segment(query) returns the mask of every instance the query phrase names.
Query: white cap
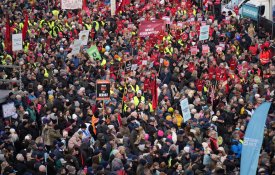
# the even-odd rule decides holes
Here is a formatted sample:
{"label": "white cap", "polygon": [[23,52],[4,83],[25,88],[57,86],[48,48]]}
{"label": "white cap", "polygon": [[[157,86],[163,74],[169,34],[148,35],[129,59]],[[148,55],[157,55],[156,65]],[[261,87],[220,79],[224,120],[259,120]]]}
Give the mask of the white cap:
{"label": "white cap", "polygon": [[213,116],[212,119],[212,121],[215,121],[213,122],[217,121],[218,117],[217,116]]}
{"label": "white cap", "polygon": [[142,91],[140,90],[138,90],[137,94],[142,94]]}
{"label": "white cap", "polygon": [[190,147],[186,146],[185,148],[184,146],[184,151],[187,153],[191,152],[190,151]]}
{"label": "white cap", "polygon": [[77,119],[77,115],[75,114],[73,114],[72,117],[73,120],[76,120]]}
{"label": "white cap", "polygon": [[42,89],[44,87],[42,85],[38,85],[37,88],[38,89]]}

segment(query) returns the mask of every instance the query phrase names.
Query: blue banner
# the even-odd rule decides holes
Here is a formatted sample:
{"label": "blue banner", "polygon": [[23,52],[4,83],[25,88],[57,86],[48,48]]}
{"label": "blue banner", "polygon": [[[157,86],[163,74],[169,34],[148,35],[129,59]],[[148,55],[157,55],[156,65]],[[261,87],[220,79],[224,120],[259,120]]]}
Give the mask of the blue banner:
{"label": "blue banner", "polygon": [[241,16],[247,18],[254,19],[252,20],[258,21],[259,14],[259,10],[258,7],[246,4],[244,4],[241,8]]}
{"label": "blue banner", "polygon": [[271,105],[271,103],[265,102],[257,108],[253,114],[251,119],[247,127],[244,139],[241,156],[241,171],[240,175],[255,175],[258,165],[258,161],[261,148],[263,140],[264,132],[264,128],[266,121],[269,109]]}

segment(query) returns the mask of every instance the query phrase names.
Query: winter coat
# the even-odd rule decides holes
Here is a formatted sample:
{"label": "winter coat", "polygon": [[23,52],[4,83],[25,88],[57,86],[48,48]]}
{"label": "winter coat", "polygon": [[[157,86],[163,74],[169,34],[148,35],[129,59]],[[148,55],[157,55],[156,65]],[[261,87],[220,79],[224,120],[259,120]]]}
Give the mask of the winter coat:
{"label": "winter coat", "polygon": [[78,136],[80,136],[78,132],[77,132],[72,136],[73,137],[69,139],[68,144],[68,148],[71,149],[75,147],[80,147],[80,146],[82,142],[80,137]]}
{"label": "winter coat", "polygon": [[242,143],[240,141],[236,140],[233,139],[232,141],[231,150],[236,156],[236,158],[240,158],[242,150]]}
{"label": "winter coat", "polygon": [[59,128],[58,130],[55,130],[54,128],[47,126],[45,127],[44,127],[42,131],[42,135],[44,142],[44,144],[48,146],[52,146],[54,141],[55,140],[62,137],[60,133],[60,132]]}

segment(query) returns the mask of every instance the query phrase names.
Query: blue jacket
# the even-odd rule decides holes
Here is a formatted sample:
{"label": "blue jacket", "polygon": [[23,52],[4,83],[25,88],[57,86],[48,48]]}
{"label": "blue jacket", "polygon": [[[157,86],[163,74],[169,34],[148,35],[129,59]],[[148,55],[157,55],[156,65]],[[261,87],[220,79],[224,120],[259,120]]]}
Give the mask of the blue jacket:
{"label": "blue jacket", "polygon": [[234,152],[236,158],[240,158],[241,157],[242,147],[242,143],[239,141],[234,139],[232,140],[231,151]]}

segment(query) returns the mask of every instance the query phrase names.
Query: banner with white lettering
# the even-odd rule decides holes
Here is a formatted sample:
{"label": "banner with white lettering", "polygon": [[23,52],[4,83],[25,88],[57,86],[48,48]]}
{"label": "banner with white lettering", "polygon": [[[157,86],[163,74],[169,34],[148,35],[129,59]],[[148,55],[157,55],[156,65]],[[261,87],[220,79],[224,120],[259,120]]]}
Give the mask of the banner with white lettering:
{"label": "banner with white lettering", "polygon": [[13,34],[12,37],[12,51],[19,51],[23,49],[22,42],[22,33],[18,33],[20,34]]}
{"label": "banner with white lettering", "polygon": [[108,80],[97,80],[96,83],[96,100],[109,100],[110,98],[110,81]]}
{"label": "banner with white lettering", "polygon": [[62,9],[82,9],[82,2],[83,4],[82,0],[61,0],[61,3]]}
{"label": "banner with white lettering", "polygon": [[165,26],[165,22],[162,20],[154,20],[150,21],[142,21],[139,26],[139,31],[138,33],[140,37],[144,37],[149,36],[153,34],[157,35],[158,34],[162,31],[164,30]]}

